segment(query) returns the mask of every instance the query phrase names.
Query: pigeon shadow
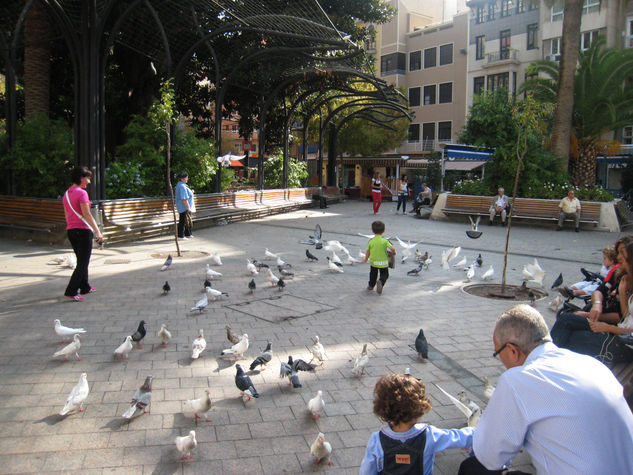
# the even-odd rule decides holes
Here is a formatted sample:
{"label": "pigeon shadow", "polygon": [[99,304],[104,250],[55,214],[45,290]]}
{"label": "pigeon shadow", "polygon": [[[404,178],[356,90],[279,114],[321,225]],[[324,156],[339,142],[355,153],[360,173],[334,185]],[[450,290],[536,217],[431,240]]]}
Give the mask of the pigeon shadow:
{"label": "pigeon shadow", "polygon": [[56,425],[58,423],[64,420],[68,416],[62,416],[58,414],[53,414],[48,416],[47,416],[39,420],[33,421],[33,424],[45,423],[50,426]]}
{"label": "pigeon shadow", "polygon": [[176,473],[181,471],[181,465],[180,454],[175,448],[171,447],[165,447],[161,452],[160,460],[158,464],[152,472],[151,471],[152,475],[168,475]]}
{"label": "pigeon shadow", "polygon": [[128,426],[130,422],[130,420],[125,419],[121,418],[117,418],[110,421],[110,422],[100,428],[103,429],[110,429],[114,431],[118,430],[122,430],[123,426]]}
{"label": "pigeon shadow", "polygon": [[218,373],[223,370],[227,369],[234,366],[239,360],[234,360],[232,356],[228,358],[220,356],[216,358],[216,361],[218,366],[217,367],[214,371]]}

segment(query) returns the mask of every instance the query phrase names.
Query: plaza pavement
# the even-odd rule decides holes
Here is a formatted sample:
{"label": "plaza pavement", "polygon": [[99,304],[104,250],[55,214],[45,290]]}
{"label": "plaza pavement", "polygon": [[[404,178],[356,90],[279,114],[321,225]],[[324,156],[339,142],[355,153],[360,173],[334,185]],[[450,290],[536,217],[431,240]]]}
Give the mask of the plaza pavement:
{"label": "plaza pavement", "polygon": [[[324,251],[310,250],[320,258],[316,263],[305,262],[306,245],[298,244],[320,223],[324,239],[338,239],[356,256],[367,240],[356,233],[369,234],[373,216],[370,202],[345,202],[322,210],[313,209],[194,231],[196,238],[181,245],[186,252],[167,272],[158,272],[166,253],[176,250],[172,238],[164,237],[94,250],[90,268],[91,282],[98,290],[84,302],[74,303],[61,298],[71,270],[52,263],[54,257],[69,253],[71,249],[0,239],[0,473],[247,473],[295,473],[326,470],[332,473],[357,473],[370,433],[381,426],[372,413],[372,390],[377,377],[389,372],[403,372],[407,367],[424,382],[435,407],[422,420],[443,428],[462,427],[466,420],[438,390],[435,383],[454,394],[463,389],[483,407],[483,376],[495,383],[504,367],[493,357],[492,330],[496,316],[509,306],[508,302],[474,297],[463,292],[464,273],[439,267],[441,249],[459,245],[470,260],[481,251],[485,270],[492,263],[497,283],[501,277],[505,228],[483,226],[484,235],[476,241],[465,237],[466,223],[428,221],[394,214],[395,203],[383,203],[379,216],[387,225],[386,235],[417,242],[434,257],[430,270],[415,278],[405,275],[414,263],[397,264],[381,296],[366,292],[368,265],[344,266],[345,274],[331,274],[327,269]],[[554,232],[554,226],[538,228],[523,223],[512,228],[507,282],[520,283],[521,266],[536,257],[547,272],[546,288],[562,270],[567,284],[580,279],[579,266],[599,270],[602,246],[613,243],[620,235],[601,232]],[[269,368],[251,377],[262,397],[244,405],[234,384],[235,365],[217,357],[228,345],[223,328],[227,325],[250,336],[247,366],[269,340],[275,353]],[[247,294],[246,258],[263,258],[266,246],[292,265],[296,275],[281,293],[259,275],[255,295]],[[296,391],[278,377],[279,361],[291,356],[308,359],[312,336],[319,335],[327,353],[327,362],[313,374],[301,373],[302,388]],[[189,309],[201,296],[207,258],[197,253],[219,251],[225,264],[217,269],[225,275],[213,285],[230,296],[210,305],[206,314],[189,314]],[[54,359],[50,356],[60,347],[52,325],[55,318],[70,326],[87,328],[80,351],[83,361]],[[136,390],[150,373],[154,378],[151,412],[125,424],[120,417]],[[62,419],[56,416],[83,371],[87,372],[90,390],[85,412]],[[135,329],[142,318],[149,326],[142,350],[133,350],[128,361],[113,360],[112,351]],[[182,401],[201,396],[208,387],[212,398],[211,423],[196,422],[182,414]],[[315,467],[308,449],[320,430],[333,447],[332,466]],[[180,462],[173,438],[196,429],[198,444],[193,461]],[[459,449],[437,455],[435,474],[454,474],[466,454]],[[314,423],[306,411],[306,402],[322,389],[326,403],[325,416]],[[431,346],[430,362],[420,362],[410,346],[422,327]],[[370,358],[365,377],[351,377],[352,361],[360,352],[367,342]],[[204,329],[208,347],[201,360],[190,361],[190,346],[199,328]],[[166,323],[174,338],[167,348],[162,350],[155,335],[161,323]],[[550,325],[555,315],[546,308],[552,295],[535,303]],[[529,457],[520,453],[512,466],[529,470]],[[169,280],[173,292],[160,297],[163,281]]]}

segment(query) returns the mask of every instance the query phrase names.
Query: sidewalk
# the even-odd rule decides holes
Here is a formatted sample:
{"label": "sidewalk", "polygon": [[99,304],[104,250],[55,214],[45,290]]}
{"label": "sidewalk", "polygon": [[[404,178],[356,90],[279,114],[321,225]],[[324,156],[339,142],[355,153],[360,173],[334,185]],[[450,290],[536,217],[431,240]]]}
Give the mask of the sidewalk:
{"label": "sidewalk", "polygon": [[[424,382],[435,407],[423,420],[444,428],[462,427],[466,420],[433,383],[454,394],[463,389],[483,407],[483,376],[495,383],[504,367],[493,357],[492,330],[496,316],[510,305],[506,302],[479,298],[463,293],[464,273],[439,268],[441,250],[458,245],[471,261],[481,252],[484,270],[493,264],[496,282],[500,282],[506,228],[483,226],[483,237],[472,241],[465,236],[466,224],[437,222],[394,214],[395,203],[383,203],[378,218],[386,222],[386,235],[423,243],[417,248],[434,256],[430,270],[415,278],[405,275],[415,264],[398,262],[381,296],[366,292],[368,269],[367,265],[344,266],[344,274],[330,274],[324,252],[299,243],[320,223],[324,240],[337,239],[356,257],[367,241],[356,233],[371,234],[371,203],[349,202],[330,206],[325,212],[313,209],[194,231],[195,239],[184,242],[185,257],[176,257],[169,271],[158,272],[166,253],[176,254],[173,239],[166,237],[94,250],[90,268],[92,284],[98,291],[79,304],[61,298],[72,270],[51,263],[53,258],[72,251],[23,242],[0,240],[0,370],[0,464],[2,473],[238,473],[296,473],[326,470],[332,473],[357,473],[370,434],[382,425],[372,414],[372,389],[378,377],[389,372],[403,372],[407,367]],[[562,270],[566,284],[580,280],[579,266],[599,270],[603,246],[613,244],[620,235],[600,232],[564,232],[522,225],[512,228],[507,282],[519,284],[522,266],[536,257],[547,273],[546,289]],[[227,324],[251,340],[244,367],[271,341],[275,357],[267,369],[250,377],[262,397],[244,405],[234,384],[234,363],[218,358],[221,350],[229,347],[224,328]],[[263,259],[265,247],[292,264],[295,275],[282,293],[270,286],[263,273],[256,277],[257,291],[249,295],[246,258]],[[311,338],[318,334],[329,358],[315,374],[301,373],[302,389],[294,390],[278,377],[279,361],[291,356],[308,360]],[[201,297],[207,256],[217,251],[221,254],[223,279],[212,282],[215,289],[230,293],[228,298],[210,304],[205,314],[189,314],[189,310]],[[60,346],[52,324],[57,317],[67,326],[87,328],[79,354],[84,360],[67,362],[50,357]],[[150,373],[154,378],[151,412],[123,424],[121,417],[136,390]],[[82,372],[87,372],[90,391],[85,412],[60,419],[57,415]],[[209,422],[196,422],[182,414],[182,401],[201,396],[208,387],[213,403]],[[113,360],[112,353],[128,334],[133,333],[142,318],[149,328],[141,350],[133,349],[129,361]],[[308,448],[321,430],[333,447],[332,467],[314,466]],[[173,439],[196,429],[198,444],[193,461],[181,463]],[[447,451],[436,458],[435,474],[454,474],[465,455],[462,451]],[[429,363],[420,363],[411,347],[420,327],[424,329],[432,349]],[[316,423],[309,417],[305,403],[322,389],[326,404],[325,415]],[[366,342],[370,357],[365,377],[354,378],[349,370]],[[201,327],[209,344],[201,360],[190,361],[191,344]],[[174,338],[163,350],[155,334],[165,322]],[[536,304],[550,325],[555,315],[546,308],[552,294]],[[529,457],[520,453],[513,466],[529,470]],[[316,263],[305,262],[306,247],[320,259]],[[161,296],[163,281],[168,280],[173,291],[166,297]]]}

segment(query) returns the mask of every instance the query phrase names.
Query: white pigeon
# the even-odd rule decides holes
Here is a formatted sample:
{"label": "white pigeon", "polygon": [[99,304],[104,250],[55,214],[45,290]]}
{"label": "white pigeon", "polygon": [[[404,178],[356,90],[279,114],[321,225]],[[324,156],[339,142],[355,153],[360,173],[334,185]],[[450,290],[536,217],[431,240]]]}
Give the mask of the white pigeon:
{"label": "white pigeon", "polygon": [[190,309],[190,313],[197,311],[201,313],[205,310],[208,305],[208,295],[205,291],[205,295]]}
{"label": "white pigeon", "polygon": [[77,259],[75,255],[76,254],[67,254],[66,257],[66,265],[71,269],[75,269],[77,265]]}
{"label": "white pigeon", "polygon": [[332,448],[330,443],[326,441],[323,433],[319,432],[317,437],[311,446],[311,455],[315,458],[314,463],[318,465],[324,460],[328,460],[328,465],[332,465],[330,458],[332,452]]}
{"label": "white pigeon", "polygon": [[[355,264],[360,262],[360,260],[355,258],[350,255],[352,254],[347,253],[346,256],[346,264],[351,265]],[[361,255],[363,256],[362,258],[364,259],[364,254]]]}
{"label": "white pigeon", "polygon": [[124,356],[126,358],[124,359],[129,359],[128,353],[132,351],[133,347],[132,340],[132,336],[128,335],[127,337],[126,335],[125,341],[118,347],[114,350],[114,355]]}
{"label": "white pigeon", "polygon": [[481,417],[482,412],[480,408],[474,402],[473,408],[469,407],[458,399],[451,395],[436,384],[439,390],[446,395],[450,400],[467,418],[469,427],[476,427]]}
{"label": "white pigeon", "polygon": [[223,350],[221,353],[221,356],[233,355],[236,360],[238,359],[238,355],[242,359],[246,359],[243,355],[247,350],[249,346],[249,341],[248,336],[245,332],[240,339],[240,341],[232,346],[231,348]]}
{"label": "white pigeon", "polygon": [[492,279],[494,275],[494,270],[492,265],[490,265],[487,271],[482,275],[482,279],[485,280],[492,280]]}
{"label": "white pigeon", "polygon": [[83,372],[80,376],[78,383],[72,389],[67,398],[64,408],[60,411],[59,415],[64,416],[74,411],[83,412],[83,404],[87,398],[89,393],[89,386],[87,380],[87,373]]}
{"label": "white pigeon", "polygon": [[372,235],[363,234],[361,233],[356,233],[360,236],[364,237],[368,239],[371,239],[376,236],[372,234]]}
{"label": "white pigeon", "polygon": [[209,264],[206,264],[206,278],[209,280],[213,280],[223,276],[221,273],[211,269]]}
{"label": "white pigeon", "polygon": [[322,392],[323,391],[319,390],[316,396],[308,401],[307,407],[312,415],[313,420],[320,419],[323,413],[325,407],[325,403],[322,396]]}
{"label": "white pigeon", "polygon": [[248,273],[252,276],[256,276],[259,273],[255,265],[248,259],[247,260],[247,269]]}
{"label": "white pigeon", "polygon": [[540,266],[536,258],[535,258],[533,264],[528,264],[523,267],[522,274],[522,280],[525,282],[534,284],[539,287],[543,289],[543,281],[545,277],[546,273]]}
{"label": "white pigeon", "polygon": [[278,255],[274,253],[272,253],[267,247],[265,250],[265,258],[266,260],[270,260],[277,259],[278,257]]}
{"label": "white pigeon", "polygon": [[446,270],[450,270],[450,267],[448,263],[448,258],[450,251],[451,250],[443,250],[441,254],[441,267]]}
{"label": "white pigeon", "polygon": [[453,260],[458,257],[461,251],[461,247],[457,246],[459,247],[455,247],[450,250],[447,257],[447,262],[449,262],[449,263]]}
{"label": "white pigeon", "polygon": [[404,249],[401,254],[401,263],[404,263],[412,254],[410,249]]}
{"label": "white pigeon", "polygon": [[332,271],[340,273],[344,273],[344,270],[340,267],[335,264],[331,259],[328,259],[328,269]]}
{"label": "white pigeon", "polygon": [[484,376],[484,384],[485,382],[484,394],[487,399],[490,400],[494,392],[495,388],[489,381],[487,377]]}
{"label": "white pigeon", "polygon": [[177,450],[182,454],[181,460],[193,459],[191,453],[197,446],[196,434],[194,430],[191,430],[188,436],[176,437],[175,442]]}
{"label": "white pigeon", "polygon": [[365,258],[366,253],[361,250],[359,250],[358,255],[358,257],[362,260],[366,259]]}
{"label": "white pigeon", "polygon": [[474,264],[471,264],[468,268],[466,275],[468,281],[472,281],[475,276],[475,271]]}
{"label": "white pigeon", "polygon": [[324,250],[329,251],[335,251],[344,252],[348,250],[338,241],[336,240],[330,240],[332,241],[327,241],[323,247]]}
{"label": "white pigeon", "polygon": [[268,268],[267,271],[267,278],[273,287],[278,285],[279,279],[277,276],[276,277],[270,268]]}
{"label": "white pigeon", "polygon": [[214,289],[211,287],[206,287],[205,289],[207,296],[211,301],[215,301],[222,297],[223,296],[228,296],[228,293],[220,291],[221,290]]}
{"label": "white pigeon", "polygon": [[205,389],[205,395],[200,398],[191,400],[187,400],[183,403],[185,408],[183,412],[188,414],[192,414],[196,420],[201,418],[200,414],[204,415],[206,422],[212,422],[208,417],[208,412],[210,411],[212,404],[208,389]]}
{"label": "white pigeon", "polygon": [[342,262],[340,258],[335,252],[336,251],[332,250],[330,260],[335,263],[342,264]]}
{"label": "white pigeon", "polygon": [[213,264],[218,266],[222,266],[222,261],[218,251],[214,252],[212,256],[211,255],[211,260]]}
{"label": "white pigeon", "polygon": [[276,259],[276,265],[279,267],[289,267],[289,265],[278,256]]}
{"label": "white pigeon", "polygon": [[75,334],[72,342],[62,348],[53,354],[53,357],[64,356],[67,361],[68,357],[74,353],[78,360],[82,359],[78,354],[78,352],[81,347],[81,345],[78,334]]}
{"label": "white pigeon", "polygon": [[414,249],[421,241],[411,244],[410,240],[408,240],[405,244],[397,235],[396,238],[400,246],[403,248],[401,262],[404,263],[412,254],[412,249]]}
{"label": "white pigeon", "polygon": [[71,337],[77,334],[81,334],[86,333],[86,330],[82,328],[73,328],[67,327],[62,325],[59,319],[54,319],[54,329],[56,334],[62,337]]}
{"label": "white pigeon", "polygon": [[555,312],[557,312],[563,303],[564,299],[559,293],[548,305],[549,309]]}
{"label": "white pigeon", "polygon": [[320,342],[319,336],[315,336],[313,346],[311,347],[312,359],[309,361],[311,362],[315,359],[319,360],[323,366],[326,355],[325,350],[323,346]]}
{"label": "white pigeon", "polygon": [[162,347],[166,347],[167,343],[171,340],[172,336],[168,329],[167,330],[166,324],[162,323],[160,329],[157,333],[157,337],[161,340],[161,345]]}
{"label": "white pigeon", "polygon": [[198,337],[193,341],[192,346],[192,350],[191,359],[194,360],[199,358],[202,352],[206,349],[207,343],[204,337],[203,329],[200,329],[198,333]]}
{"label": "white pigeon", "polygon": [[453,264],[453,268],[455,268],[459,270],[464,270],[467,266],[467,262],[468,264],[467,258],[464,256],[460,261],[455,264]]}
{"label": "white pigeon", "polygon": [[60,265],[64,264],[67,260],[67,256],[65,254],[64,256],[60,256],[53,258],[53,262]]}
{"label": "white pigeon", "polygon": [[361,354],[355,359],[354,364],[352,369],[352,373],[356,376],[361,377],[359,376],[364,375],[364,369],[367,364],[369,360],[369,357],[367,353],[367,344],[364,344]]}

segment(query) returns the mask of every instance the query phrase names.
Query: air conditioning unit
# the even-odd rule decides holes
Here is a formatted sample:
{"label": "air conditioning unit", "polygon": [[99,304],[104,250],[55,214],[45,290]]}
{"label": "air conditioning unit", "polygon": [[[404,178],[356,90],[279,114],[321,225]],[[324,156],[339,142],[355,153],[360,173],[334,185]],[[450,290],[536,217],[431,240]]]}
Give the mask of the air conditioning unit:
{"label": "air conditioning unit", "polygon": [[560,60],[560,54],[551,54],[545,56],[545,59],[550,61],[559,62]]}

